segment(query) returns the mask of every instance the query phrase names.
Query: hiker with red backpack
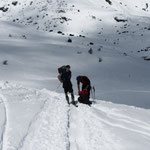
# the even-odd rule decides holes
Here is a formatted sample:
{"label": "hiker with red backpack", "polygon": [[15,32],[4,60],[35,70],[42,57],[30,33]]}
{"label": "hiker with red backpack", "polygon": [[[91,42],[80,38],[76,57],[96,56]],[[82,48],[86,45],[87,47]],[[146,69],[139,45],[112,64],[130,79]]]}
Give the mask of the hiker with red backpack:
{"label": "hiker with red backpack", "polygon": [[[91,85],[89,78],[86,76],[77,76],[76,80],[77,80],[78,93],[80,97],[78,98],[79,102],[86,104],[92,105],[91,104],[93,103],[88,99],[90,99],[90,95]],[[80,91],[80,82],[82,85],[82,91]]]}
{"label": "hiker with red backpack", "polygon": [[63,85],[64,90],[66,99],[68,104],[70,104],[69,101],[68,91],[70,94],[71,92],[72,104],[75,104],[74,97],[74,96],[71,80],[71,76],[70,65],[65,65],[67,66],[63,66],[59,68],[58,69],[59,74],[58,77],[59,80]]}

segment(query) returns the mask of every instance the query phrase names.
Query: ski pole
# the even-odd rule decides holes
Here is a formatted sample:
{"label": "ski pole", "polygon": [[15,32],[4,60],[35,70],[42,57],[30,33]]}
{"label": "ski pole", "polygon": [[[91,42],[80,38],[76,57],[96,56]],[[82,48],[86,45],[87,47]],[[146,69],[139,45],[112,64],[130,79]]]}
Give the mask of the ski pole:
{"label": "ski pole", "polygon": [[60,87],[62,83],[60,83],[57,87],[58,90],[59,88]]}
{"label": "ski pole", "polygon": [[91,92],[92,98],[93,100],[93,89],[91,87]]}
{"label": "ski pole", "polygon": [[95,87],[93,85],[94,97],[94,101],[95,99]]}
{"label": "ski pole", "polygon": [[93,85],[93,102],[95,102],[95,87]]}

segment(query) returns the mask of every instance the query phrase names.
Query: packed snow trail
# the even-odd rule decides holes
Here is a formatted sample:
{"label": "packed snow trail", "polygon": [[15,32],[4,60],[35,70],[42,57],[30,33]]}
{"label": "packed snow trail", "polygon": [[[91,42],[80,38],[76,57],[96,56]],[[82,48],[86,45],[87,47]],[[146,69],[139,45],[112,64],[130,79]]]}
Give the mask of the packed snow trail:
{"label": "packed snow trail", "polygon": [[71,150],[101,150],[99,149],[108,150],[149,150],[150,144],[150,110],[147,110],[134,107],[130,107],[125,105],[121,105],[100,101],[98,101],[90,107],[86,105],[80,104],[76,107],[72,105],[68,106],[66,102],[64,94],[60,94],[55,92],[49,91],[45,89],[41,90],[27,88],[9,83],[5,84],[1,83],[0,98],[0,145],[1,150]]}
{"label": "packed snow trail", "polygon": [[[7,118],[7,128],[4,126],[1,133],[2,140],[0,141],[2,146],[2,150],[10,150],[35,149],[39,150],[44,149],[68,149],[69,145],[68,125],[69,109],[67,104],[63,102],[62,97],[65,95],[61,94],[59,95],[49,91],[43,90],[28,89],[20,86],[10,85],[9,84],[5,86],[2,86],[1,93],[5,98],[5,102],[7,102],[8,117]],[[3,118],[7,116],[2,114],[1,114]]]}

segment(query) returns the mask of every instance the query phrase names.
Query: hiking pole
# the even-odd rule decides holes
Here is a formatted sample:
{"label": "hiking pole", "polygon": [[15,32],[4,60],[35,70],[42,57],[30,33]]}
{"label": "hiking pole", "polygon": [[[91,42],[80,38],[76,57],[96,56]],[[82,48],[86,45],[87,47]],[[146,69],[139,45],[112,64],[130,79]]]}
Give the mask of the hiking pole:
{"label": "hiking pole", "polygon": [[93,85],[93,89],[94,97],[93,101],[95,102],[95,87]]}
{"label": "hiking pole", "polygon": [[58,90],[59,88],[60,87],[62,83],[60,83],[57,87]]}
{"label": "hiking pole", "polygon": [[91,92],[92,98],[93,100],[93,89],[91,87]]}

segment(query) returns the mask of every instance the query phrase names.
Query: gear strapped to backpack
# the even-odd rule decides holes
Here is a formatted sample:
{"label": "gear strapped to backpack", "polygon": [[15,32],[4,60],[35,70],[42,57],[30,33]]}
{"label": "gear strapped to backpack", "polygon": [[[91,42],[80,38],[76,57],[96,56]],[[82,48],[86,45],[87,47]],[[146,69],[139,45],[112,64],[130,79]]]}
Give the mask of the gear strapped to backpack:
{"label": "gear strapped to backpack", "polygon": [[71,71],[66,71],[67,68],[71,68],[70,67],[69,65],[64,66],[66,65],[64,65],[59,68],[58,69],[58,74],[59,72],[58,78],[60,82],[66,82],[70,81],[71,77]]}
{"label": "gear strapped to backpack", "polygon": [[64,65],[58,68],[58,73],[61,74],[62,74],[62,73],[66,68],[66,66]]}

